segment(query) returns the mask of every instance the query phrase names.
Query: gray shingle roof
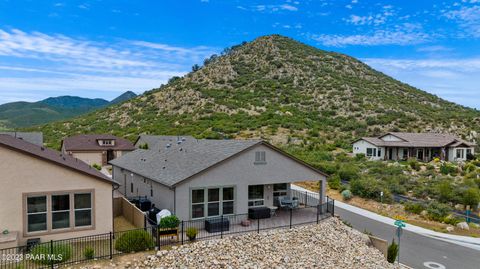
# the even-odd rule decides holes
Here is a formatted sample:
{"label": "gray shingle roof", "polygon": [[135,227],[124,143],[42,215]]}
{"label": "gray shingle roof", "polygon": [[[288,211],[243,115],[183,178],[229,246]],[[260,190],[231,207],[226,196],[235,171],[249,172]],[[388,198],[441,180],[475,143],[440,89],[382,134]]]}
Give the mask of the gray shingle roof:
{"label": "gray shingle roof", "polygon": [[439,147],[454,146],[462,144],[465,144],[469,146],[475,146],[475,144],[465,141],[452,135],[447,134],[431,133],[414,133],[394,132],[390,132],[385,135],[393,135],[405,141],[385,141],[381,139],[384,135],[377,137],[367,137],[361,138],[364,140],[376,146],[408,147]]}
{"label": "gray shingle roof", "polygon": [[152,135],[140,135],[137,140],[135,144],[138,148],[141,144],[145,143],[148,144],[148,148],[151,150],[162,151],[167,148],[166,147],[168,143],[169,144],[173,147],[177,145],[179,140],[184,145],[191,142],[195,142],[198,140],[191,136],[174,136]]}
{"label": "gray shingle roof", "polygon": [[4,134],[12,136],[23,140],[39,146],[43,146],[43,133],[41,132],[19,132],[13,131],[11,132],[0,132],[0,134]]}
{"label": "gray shingle roof", "polygon": [[232,156],[257,144],[263,143],[261,140],[201,140],[193,139],[183,144],[159,151],[151,149],[147,150],[139,149],[122,156],[110,162],[112,165],[117,166],[158,182],[167,186],[172,186]]}
{"label": "gray shingle roof", "polygon": [[105,181],[119,185],[111,179],[82,161],[75,158],[69,155],[53,150],[40,146],[33,144],[21,139],[15,138],[9,135],[0,134],[0,145],[10,149],[30,155],[34,157],[48,161],[66,168],[71,169],[76,171],[96,178]]}

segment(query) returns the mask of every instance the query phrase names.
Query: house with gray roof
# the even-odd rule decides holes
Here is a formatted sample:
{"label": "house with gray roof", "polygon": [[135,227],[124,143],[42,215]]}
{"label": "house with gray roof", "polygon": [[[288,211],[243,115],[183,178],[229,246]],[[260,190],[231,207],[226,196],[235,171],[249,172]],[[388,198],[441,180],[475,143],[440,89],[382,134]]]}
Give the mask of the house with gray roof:
{"label": "house with gray roof", "polygon": [[319,194],[323,202],[325,195],[325,186],[327,175],[313,167],[262,140],[217,140],[195,139],[190,137],[149,136],[141,138],[142,143],[149,143],[148,149],[138,149],[128,154],[111,161],[113,169],[112,173],[113,179],[121,184],[119,191],[128,198],[145,196],[160,209],[168,209],[183,220],[200,219],[224,215],[241,214],[247,213],[249,208],[258,207],[273,207],[279,198],[291,195],[290,183],[304,181],[315,181],[320,182],[321,190]]}
{"label": "house with gray roof", "polygon": [[475,144],[464,140],[449,134],[429,133],[416,133],[390,132],[378,137],[365,137],[358,140],[353,143],[353,155],[363,154],[371,160],[406,160],[410,158],[415,158],[420,161],[428,162],[436,158],[447,161],[465,161],[467,158],[475,153]]}

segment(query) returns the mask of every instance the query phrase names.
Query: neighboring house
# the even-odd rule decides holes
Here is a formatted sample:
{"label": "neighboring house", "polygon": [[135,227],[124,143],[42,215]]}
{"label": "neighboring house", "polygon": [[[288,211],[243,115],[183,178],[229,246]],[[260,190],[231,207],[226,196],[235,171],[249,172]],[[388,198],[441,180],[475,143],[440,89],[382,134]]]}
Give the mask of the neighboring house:
{"label": "neighboring house", "polygon": [[432,133],[411,133],[391,132],[379,137],[365,137],[358,140],[353,143],[353,154],[365,154],[366,157],[372,160],[405,160],[411,158],[415,158],[421,161],[427,162],[437,158],[447,161],[466,161],[468,154],[475,154],[475,144],[463,140],[451,135]]}
{"label": "neighboring house", "polygon": [[[153,150],[138,149],[111,162],[113,169],[113,178],[122,185],[118,190],[128,197],[147,196],[159,209],[167,209],[173,212],[181,219],[186,220],[225,215],[248,213],[248,207],[273,206],[280,196],[290,196],[290,183],[304,181],[315,181],[319,182],[321,189],[320,193],[321,201],[325,199],[325,185],[327,175],[264,141],[256,140],[199,140],[188,137],[176,137],[174,141],[170,141],[160,148]],[[159,136],[156,138],[164,142],[171,138]]]}
{"label": "neighboring house", "polygon": [[20,132],[12,131],[10,132],[0,132],[0,134],[4,134],[12,136],[16,138],[18,138],[34,144],[39,146],[43,146],[43,133],[41,132]]}
{"label": "neighboring house", "polygon": [[45,148],[8,135],[0,135],[0,167],[1,173],[0,204],[0,231],[9,231],[0,242],[0,248],[13,247],[26,244],[27,240],[39,238],[41,242],[106,233],[113,231],[112,195],[114,187],[118,186],[114,181],[83,162],[57,151]]}
{"label": "neighboring house", "polygon": [[67,138],[62,141],[62,152],[68,154],[85,162],[90,165],[97,164],[103,166],[107,165],[109,161],[119,157],[135,149],[134,145],[129,140],[121,138],[108,134],[83,134],[79,135],[73,136]]}

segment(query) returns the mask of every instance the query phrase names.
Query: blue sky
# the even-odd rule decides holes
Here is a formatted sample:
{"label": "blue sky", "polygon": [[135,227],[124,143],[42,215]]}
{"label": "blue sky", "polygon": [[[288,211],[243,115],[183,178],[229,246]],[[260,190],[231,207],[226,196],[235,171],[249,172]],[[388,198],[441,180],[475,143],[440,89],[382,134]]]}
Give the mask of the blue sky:
{"label": "blue sky", "polygon": [[374,68],[400,80],[454,102],[480,109],[480,0],[434,1],[395,1],[337,0],[229,1],[225,0],[101,1],[42,1],[0,0],[0,103],[22,100],[35,101],[51,96],[73,95],[111,99],[128,89],[140,93],[165,83],[170,76],[186,74],[194,63],[202,63],[204,58],[225,48],[261,36],[275,33],[288,36],[321,49],[340,52],[356,57]]}

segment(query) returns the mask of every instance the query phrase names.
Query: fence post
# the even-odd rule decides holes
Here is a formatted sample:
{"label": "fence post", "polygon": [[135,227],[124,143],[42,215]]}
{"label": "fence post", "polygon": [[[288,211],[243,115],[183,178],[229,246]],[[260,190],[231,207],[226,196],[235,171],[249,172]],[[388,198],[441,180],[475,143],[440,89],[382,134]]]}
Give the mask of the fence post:
{"label": "fence post", "polygon": [[53,269],[54,267],[54,258],[56,257],[52,256],[54,255],[53,244],[53,240],[51,240],[50,243],[50,254],[51,256],[48,258],[51,259],[50,262],[50,267]]}
{"label": "fence post", "polygon": [[224,228],[223,221],[223,215],[221,215],[220,229],[221,231],[221,239],[223,239],[223,232]]}
{"label": "fence post", "polygon": [[110,240],[109,239],[110,243],[110,247],[109,245],[110,253],[110,259],[114,258],[113,257],[113,238],[112,233],[110,230],[109,236]]}
{"label": "fence post", "polygon": [[181,223],[181,243],[183,246],[184,242],[184,220],[182,220]]}
{"label": "fence post", "polygon": [[[160,243],[159,226],[152,226],[152,231],[155,231],[155,234],[157,246],[158,250],[160,250]],[[153,228],[154,227],[156,228]]]}
{"label": "fence post", "polygon": [[309,206],[308,205],[308,194],[306,190],[305,192],[305,207]]}
{"label": "fence post", "polygon": [[316,223],[318,224],[319,223],[319,219],[320,209],[321,205],[317,205],[317,210]]}
{"label": "fence post", "polygon": [[259,233],[260,229],[260,219],[257,219],[257,233]]}
{"label": "fence post", "polygon": [[334,217],[335,205],[335,200],[332,199],[332,217]]}
{"label": "fence post", "polygon": [[290,230],[292,227],[292,214],[293,210],[294,209],[290,208]]}

